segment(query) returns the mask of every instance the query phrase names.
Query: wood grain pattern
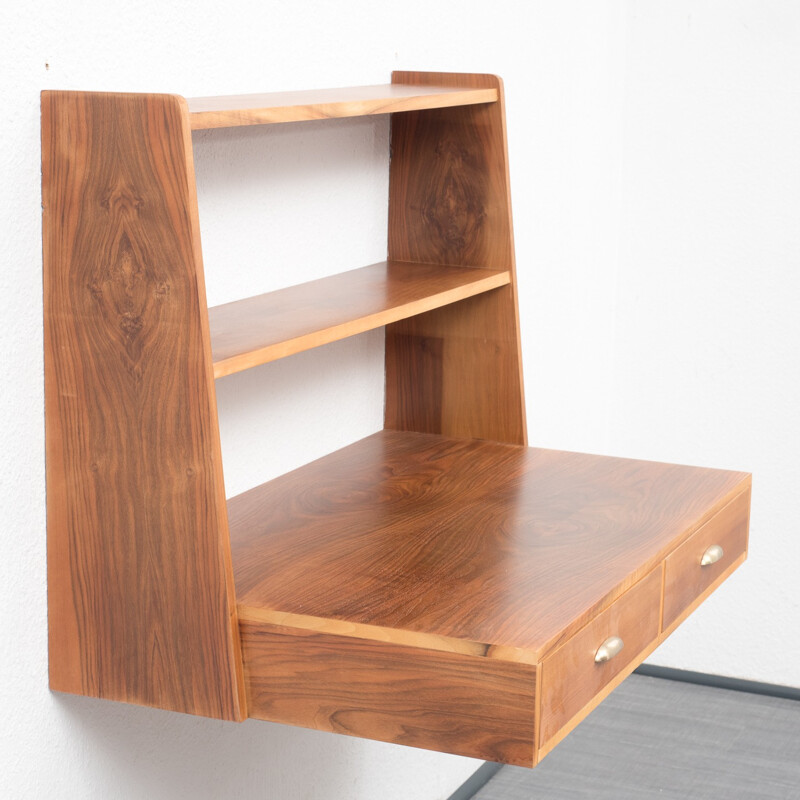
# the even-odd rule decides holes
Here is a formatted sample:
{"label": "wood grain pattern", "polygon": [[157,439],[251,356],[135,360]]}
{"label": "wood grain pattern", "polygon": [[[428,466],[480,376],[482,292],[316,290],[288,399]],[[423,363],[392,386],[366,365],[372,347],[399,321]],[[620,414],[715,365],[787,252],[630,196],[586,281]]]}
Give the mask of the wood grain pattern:
{"label": "wood grain pattern", "polygon": [[240,623],[265,623],[298,629],[381,642],[390,642],[396,644],[403,644],[427,650],[437,650],[475,656],[497,658],[501,660],[532,664],[537,663],[528,651],[516,648],[500,647],[489,647],[484,643],[421,632],[308,615],[240,605],[238,609]]}
{"label": "wood grain pattern", "polygon": [[46,92],[42,94],[45,359],[50,677],[54,689],[228,719],[246,717],[229,546],[198,229],[190,135],[184,102],[173,96]]}
{"label": "wood grain pattern", "polygon": [[[633,662],[639,663],[646,647],[658,638],[663,569],[660,565],[543,661],[542,668],[541,720],[539,744],[547,742],[592,700],[620,673]],[[608,661],[597,664],[594,659],[599,646],[611,636],[619,636],[624,642],[623,650]]]}
{"label": "wood grain pattern", "polygon": [[[747,549],[750,502],[749,488],[733,500],[666,559],[666,575],[665,579],[663,629],[669,628],[692,602],[740,557]],[[699,564],[706,549],[714,544],[721,545],[725,553],[718,562],[705,566]]]}
{"label": "wood grain pattern", "polygon": [[236,126],[301,121],[380,114],[463,105],[495,102],[498,96],[493,87],[464,87],[425,85],[380,85],[261,94],[198,98],[188,99],[192,130]]}
{"label": "wood grain pattern", "polygon": [[389,209],[389,258],[462,266],[479,266],[510,271],[512,283],[499,291],[390,325],[386,332],[386,428],[526,444],[526,431],[502,81],[493,75],[394,72],[394,84],[426,84],[495,89],[498,103],[408,113],[393,117]]}
{"label": "wood grain pattern", "polygon": [[373,265],[208,309],[215,377],[221,377],[378,327],[506,285],[510,279],[508,271],[398,262],[383,262]]}
{"label": "wood grain pattern", "polygon": [[508,658],[506,648],[525,650],[533,662],[567,639],[634,584],[750,482],[747,474],[538,449],[385,430],[228,501],[237,597],[242,608],[281,612],[421,633],[485,645],[487,658]]}
{"label": "wood grain pattern", "polygon": [[661,637],[661,641],[665,640],[686,619],[740,567],[747,559],[747,552],[745,551],[737,556],[727,567],[723,572],[719,573],[711,583],[704,587],[702,591],[691,600],[669,624],[664,624]]}
{"label": "wood grain pattern", "polygon": [[658,646],[663,639],[657,638],[637,654],[636,658],[629,662],[615,675],[576,713],[548,740],[542,740],[537,753],[537,763],[541,762],[544,757],[549,753],[596,708],[634,672],[637,667],[647,659]]}
{"label": "wood grain pattern", "polygon": [[536,667],[342,637],[260,623],[242,622],[242,640],[252,717],[530,767],[534,756]]}

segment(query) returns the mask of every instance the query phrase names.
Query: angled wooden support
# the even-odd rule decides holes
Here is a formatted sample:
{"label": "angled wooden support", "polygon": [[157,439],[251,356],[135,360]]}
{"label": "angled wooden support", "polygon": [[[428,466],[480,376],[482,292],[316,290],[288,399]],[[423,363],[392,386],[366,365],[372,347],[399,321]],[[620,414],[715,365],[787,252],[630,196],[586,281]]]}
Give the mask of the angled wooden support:
{"label": "angled wooden support", "polygon": [[44,289],[50,681],[54,689],[233,720],[246,716],[199,234],[189,124],[185,101],[175,96],[44,92],[42,98]]}
{"label": "angled wooden support", "polygon": [[497,90],[498,102],[399,114],[392,118],[389,214],[389,259],[508,270],[512,281],[506,286],[471,299],[386,326],[386,391],[385,426],[390,429],[479,438],[517,444],[527,444],[502,80],[494,75],[394,72],[393,83]]}

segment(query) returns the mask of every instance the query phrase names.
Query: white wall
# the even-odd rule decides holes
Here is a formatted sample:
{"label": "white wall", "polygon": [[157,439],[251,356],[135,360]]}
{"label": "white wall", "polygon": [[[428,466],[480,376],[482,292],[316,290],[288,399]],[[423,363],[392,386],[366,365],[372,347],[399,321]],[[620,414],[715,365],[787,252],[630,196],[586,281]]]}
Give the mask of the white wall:
{"label": "white wall", "polygon": [[674,1],[670,3],[629,3],[628,23],[623,178],[614,352],[614,383],[610,413],[608,448],[621,454],[749,470],[754,474],[750,561],[650,658],[655,663],[800,687],[800,515],[798,511],[800,432],[800,5],[793,2]]}
{"label": "white wall", "polygon": [[[47,688],[38,91],[47,88],[177,92],[187,96],[385,82],[393,68],[496,72],[505,77],[531,439],[534,444],[753,470],[755,474],[751,561],[652,658],[653,662],[800,686],[800,613],[794,579],[800,560],[794,497],[800,446],[798,352],[800,284],[799,7],[787,2],[553,2],[439,3],[311,2],[174,3],[136,2],[71,4],[47,0],[1,11],[0,113],[0,350],[6,383],[0,395],[4,458],[0,461],[5,557],[0,564],[0,612],[5,645],[0,656],[0,785],[5,796],[103,798],[262,797],[286,800],[444,799],[477,767],[475,761],[259,722],[236,725],[50,693]],[[209,301],[216,303],[381,259],[385,251],[387,123],[378,118],[194,135]],[[382,343],[374,332],[218,382],[227,489],[232,494],[381,427]]]}

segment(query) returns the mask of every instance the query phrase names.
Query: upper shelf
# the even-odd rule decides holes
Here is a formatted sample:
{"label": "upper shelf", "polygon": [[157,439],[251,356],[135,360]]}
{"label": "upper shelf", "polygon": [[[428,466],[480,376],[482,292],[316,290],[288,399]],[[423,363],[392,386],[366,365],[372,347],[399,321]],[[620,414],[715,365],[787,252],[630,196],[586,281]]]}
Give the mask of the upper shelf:
{"label": "upper shelf", "polygon": [[435,86],[387,84],[379,85],[275,93],[196,98],[187,99],[192,130],[249,125],[277,123],[381,114],[407,111],[496,102],[499,95],[496,88],[458,88]]}
{"label": "upper shelf", "polygon": [[389,261],[380,263],[276,291],[210,308],[209,315],[215,379],[431,310],[509,284],[509,271]]}

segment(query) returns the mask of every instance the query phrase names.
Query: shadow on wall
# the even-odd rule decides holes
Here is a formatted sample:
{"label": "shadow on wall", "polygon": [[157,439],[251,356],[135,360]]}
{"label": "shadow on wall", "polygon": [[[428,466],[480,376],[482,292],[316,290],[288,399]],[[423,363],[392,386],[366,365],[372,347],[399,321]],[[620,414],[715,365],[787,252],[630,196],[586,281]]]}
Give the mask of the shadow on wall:
{"label": "shadow on wall", "polygon": [[180,797],[203,798],[239,797],[284,798],[312,796],[347,797],[364,756],[362,742],[346,737],[253,720],[241,723],[225,722],[103,700],[52,693],[56,715],[72,740],[81,742],[85,774],[91,775],[94,785],[86,788],[86,795],[174,800]]}

